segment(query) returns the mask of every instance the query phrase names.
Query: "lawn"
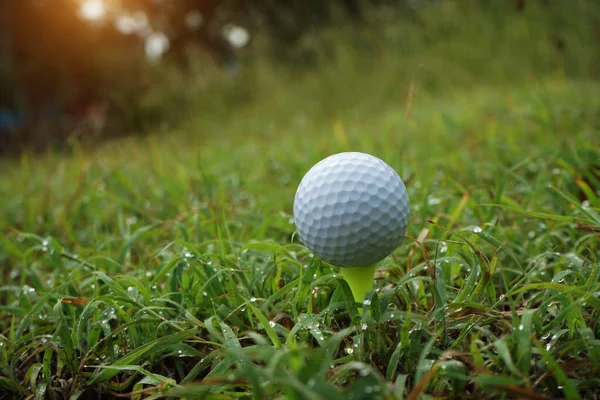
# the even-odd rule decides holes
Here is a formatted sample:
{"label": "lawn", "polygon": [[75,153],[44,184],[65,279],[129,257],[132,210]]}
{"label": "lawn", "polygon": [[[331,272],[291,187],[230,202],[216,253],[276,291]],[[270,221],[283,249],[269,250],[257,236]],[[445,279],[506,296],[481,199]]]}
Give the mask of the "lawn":
{"label": "lawn", "polygon": [[[327,69],[274,91],[266,90],[255,102],[232,113],[227,120],[197,116],[172,131],[111,141],[92,147],[72,142],[69,151],[55,150],[0,161],[0,398],[108,398],[305,399],[410,399],[442,397],[599,399],[600,393],[600,86],[593,78],[567,76],[568,65],[534,77],[527,68],[521,76],[499,75],[502,67],[491,67],[485,80],[436,67],[431,60],[420,73],[418,58],[407,60],[407,73],[401,76],[387,54],[380,74],[346,70]],[[340,151],[362,151],[381,157],[402,176],[412,201],[409,232],[395,252],[379,264],[374,290],[363,304],[355,304],[336,267],[325,265],[306,249],[295,234],[292,211],[294,193],[303,175],[320,159]],[[399,86],[384,86],[394,76]],[[438,86],[452,78],[454,85]]]}

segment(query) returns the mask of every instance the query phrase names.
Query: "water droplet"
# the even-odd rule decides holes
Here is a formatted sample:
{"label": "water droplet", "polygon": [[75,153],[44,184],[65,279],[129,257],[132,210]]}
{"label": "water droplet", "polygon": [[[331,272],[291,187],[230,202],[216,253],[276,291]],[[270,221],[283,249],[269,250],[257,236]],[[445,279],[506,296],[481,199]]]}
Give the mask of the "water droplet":
{"label": "water droplet", "polygon": [[269,325],[272,327],[275,327],[276,325],[277,324],[273,321],[269,321]]}
{"label": "water droplet", "polygon": [[448,246],[446,242],[445,241],[441,241],[439,244],[439,248],[438,249],[439,253],[446,253],[448,249]]}
{"label": "water droplet", "polygon": [[441,203],[441,199],[431,196],[430,195],[427,199],[427,204],[431,206],[432,205],[437,205]]}
{"label": "water droplet", "polygon": [[394,318],[395,316],[394,312],[393,314],[392,312],[390,315],[390,318]]}
{"label": "water droplet", "polygon": [[48,240],[43,240],[42,242],[42,246],[46,247],[46,245],[47,247],[49,243]]}
{"label": "water droplet", "polygon": [[364,323],[361,325],[361,329],[364,331],[368,330],[367,329],[367,325],[368,324]]}
{"label": "water droplet", "polygon": [[253,303],[256,302],[257,298],[256,300],[256,297],[252,297],[249,299],[251,300],[249,301]]}
{"label": "water droplet", "polygon": [[478,226],[477,226],[473,228],[473,232],[477,234],[482,232],[482,228]]}
{"label": "water droplet", "polygon": [[349,347],[348,347],[344,349],[345,353],[348,354],[353,354],[354,350],[353,348]]}
{"label": "water droplet", "polygon": [[208,295],[208,294],[205,290],[203,293],[204,298],[205,297],[209,296]]}
{"label": "water droplet", "polygon": [[589,208],[590,206],[590,202],[588,200],[584,200],[582,203],[582,206],[585,208]]}
{"label": "water droplet", "polygon": [[552,170],[552,174],[557,175],[561,173],[559,172],[561,172],[559,168],[555,168]]}
{"label": "water droplet", "polygon": [[23,294],[27,296],[30,296],[31,294],[35,294],[35,289],[27,285],[24,285],[22,289]]}
{"label": "water droplet", "polygon": [[364,305],[367,306],[371,305],[371,300],[369,299],[365,299],[363,302]]}
{"label": "water droplet", "polygon": [[193,254],[189,252],[186,252],[184,255],[185,258],[192,258],[193,256]]}
{"label": "water droplet", "polygon": [[146,271],[145,275],[147,276],[145,277],[150,277],[152,276],[152,272],[150,271]]}
{"label": "water droplet", "polygon": [[369,375],[370,374],[370,370],[366,368],[360,370],[360,375],[364,377],[365,376]]}
{"label": "water droplet", "polygon": [[235,377],[235,375],[233,374],[229,374],[227,378],[229,381],[234,381]]}
{"label": "water droplet", "polygon": [[520,324],[518,327],[518,329],[519,331],[523,331],[524,329],[524,325]]}
{"label": "water droplet", "polygon": [[532,239],[533,238],[534,238],[536,233],[534,232],[536,231],[531,230],[533,231],[529,231],[528,233],[528,237]]}

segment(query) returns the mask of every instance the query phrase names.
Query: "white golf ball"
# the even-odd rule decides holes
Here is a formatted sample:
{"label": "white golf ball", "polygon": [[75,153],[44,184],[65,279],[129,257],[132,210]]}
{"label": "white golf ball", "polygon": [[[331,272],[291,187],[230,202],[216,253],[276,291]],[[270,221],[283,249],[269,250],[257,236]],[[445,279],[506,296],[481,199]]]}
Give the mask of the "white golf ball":
{"label": "white golf ball", "polygon": [[409,221],[410,207],[408,195],[405,185],[394,169],[377,157],[360,152],[347,152],[329,156],[313,166],[303,178],[297,190],[294,201],[294,219],[298,233],[306,247],[323,260],[337,266],[354,267],[372,265],[388,256],[400,243],[406,232]]}

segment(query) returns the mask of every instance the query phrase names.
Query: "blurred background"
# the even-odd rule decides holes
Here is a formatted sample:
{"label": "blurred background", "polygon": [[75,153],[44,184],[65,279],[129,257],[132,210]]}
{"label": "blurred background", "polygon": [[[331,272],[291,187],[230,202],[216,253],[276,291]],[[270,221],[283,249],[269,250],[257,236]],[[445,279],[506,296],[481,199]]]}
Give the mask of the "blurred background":
{"label": "blurred background", "polygon": [[0,155],[14,155],[25,149],[38,150],[67,145],[73,141],[94,143],[113,137],[151,132],[167,134],[179,129],[192,132],[202,126],[217,126],[237,113],[255,114],[269,107],[268,117],[302,124],[303,119],[326,118],[333,120],[343,114],[375,113],[380,107],[404,107],[415,95],[434,98],[446,92],[489,84],[510,86],[525,81],[552,79],[597,79],[600,69],[600,2],[593,0],[552,1],[544,0],[453,1],[449,0],[18,0],[6,0],[0,7]]}

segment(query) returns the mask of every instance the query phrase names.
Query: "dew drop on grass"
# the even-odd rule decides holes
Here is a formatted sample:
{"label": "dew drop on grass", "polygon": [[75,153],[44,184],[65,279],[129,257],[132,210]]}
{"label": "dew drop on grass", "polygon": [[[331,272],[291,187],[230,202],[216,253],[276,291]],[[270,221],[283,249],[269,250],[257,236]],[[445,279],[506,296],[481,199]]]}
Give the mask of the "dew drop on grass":
{"label": "dew drop on grass", "polygon": [[269,321],[269,325],[274,328],[276,325],[277,324],[273,321]]}
{"label": "dew drop on grass", "polygon": [[477,226],[473,228],[473,232],[477,234],[482,232],[482,228],[478,226]]}
{"label": "dew drop on grass", "polygon": [[365,376],[369,375],[370,371],[369,369],[365,368],[360,370],[360,375],[364,377]]}
{"label": "dew drop on grass", "polygon": [[528,237],[532,239],[535,237],[535,231],[529,231],[528,233]]}
{"label": "dew drop on grass", "polygon": [[152,272],[150,271],[146,271],[145,275],[147,276],[145,277],[150,277],[152,276]]}
{"label": "dew drop on grass", "polygon": [[354,350],[353,348],[349,347],[348,347],[344,349],[345,353],[348,354],[353,354]]}
{"label": "dew drop on grass", "polygon": [[432,205],[437,205],[441,203],[441,199],[431,196],[430,195],[427,199],[427,204],[431,206]]}
{"label": "dew drop on grass", "polygon": [[228,376],[228,380],[230,381],[234,381],[235,377],[235,375],[233,374],[229,374]]}
{"label": "dew drop on grass", "polygon": [[256,297],[252,297],[249,299],[251,300],[249,301],[253,303],[256,302],[257,298],[256,300]]}
{"label": "dew drop on grass", "polygon": [[364,305],[367,306],[371,305],[371,300],[367,299],[366,298],[363,302]]}
{"label": "dew drop on grass", "polygon": [[448,246],[446,242],[445,241],[441,241],[439,244],[439,253],[446,253],[448,250]]}
{"label": "dew drop on grass", "polygon": [[390,318],[394,318],[395,316],[394,312],[393,314],[392,312],[390,315]]}
{"label": "dew drop on grass", "polygon": [[208,294],[205,290],[203,293],[204,298],[205,297],[209,296],[208,295]]}
{"label": "dew drop on grass", "polygon": [[361,329],[364,331],[368,330],[367,329],[367,325],[368,324],[364,323],[361,325]]}
{"label": "dew drop on grass", "polygon": [[523,331],[524,329],[524,325],[520,324],[518,327],[518,329],[519,331]]}
{"label": "dew drop on grass", "polygon": [[582,207],[587,208],[591,207],[590,206],[590,202],[588,200],[584,200],[582,203]]}
{"label": "dew drop on grass", "polygon": [[185,258],[192,258],[193,256],[193,254],[189,252],[186,252],[184,255]]}
{"label": "dew drop on grass", "polygon": [[22,289],[22,293],[26,296],[30,298],[35,297],[35,289],[27,285],[24,285]]}

